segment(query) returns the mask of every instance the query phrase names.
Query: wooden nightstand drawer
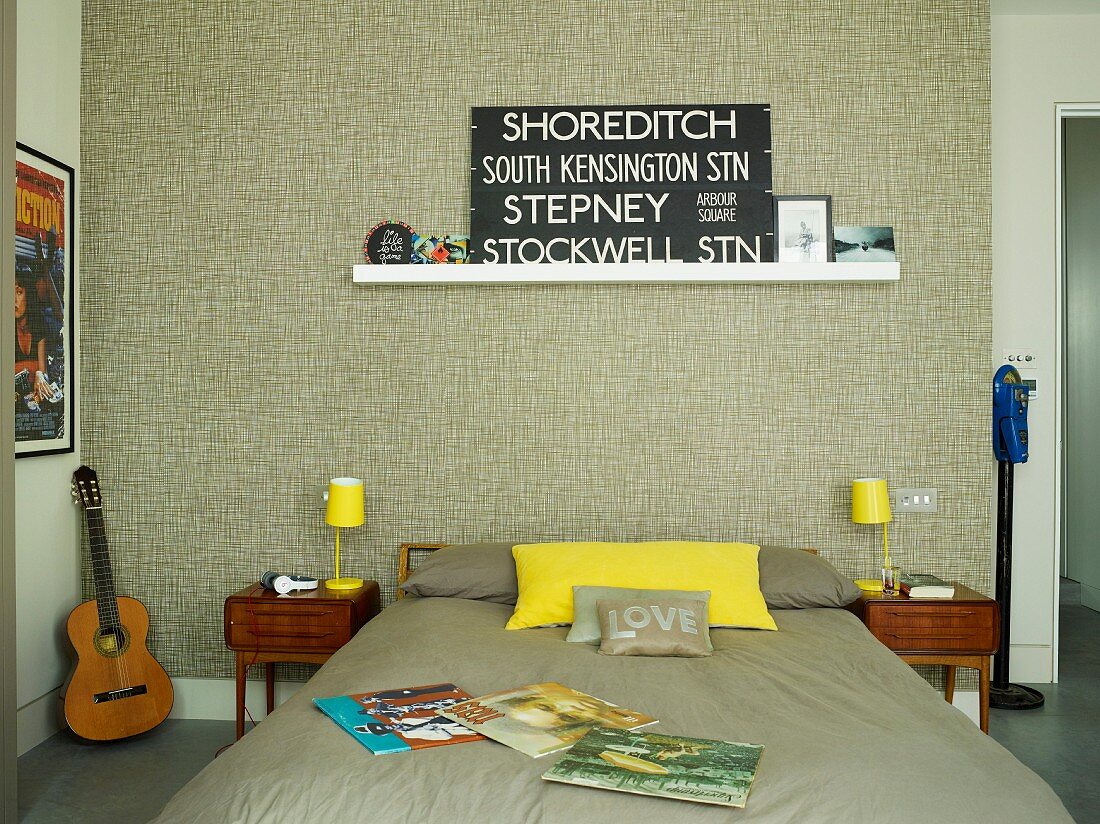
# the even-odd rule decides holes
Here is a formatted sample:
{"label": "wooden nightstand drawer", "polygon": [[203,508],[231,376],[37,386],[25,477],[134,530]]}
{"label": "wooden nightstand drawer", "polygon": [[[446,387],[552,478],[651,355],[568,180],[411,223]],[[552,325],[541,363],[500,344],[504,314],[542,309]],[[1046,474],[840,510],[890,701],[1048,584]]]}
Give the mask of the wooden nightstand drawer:
{"label": "wooden nightstand drawer", "polygon": [[226,604],[226,623],[254,626],[264,628],[285,627],[306,624],[313,626],[332,626],[347,625],[350,621],[351,603],[312,603],[306,604],[263,601],[229,600]]}
{"label": "wooden nightstand drawer", "polygon": [[870,631],[884,644],[894,651],[928,651],[945,652],[949,651],[994,652],[993,637],[991,627],[959,627],[955,628],[939,627],[895,626],[897,627],[869,627]]}
{"label": "wooden nightstand drawer", "polygon": [[997,604],[953,604],[948,601],[942,604],[931,604],[926,601],[905,601],[878,603],[870,609],[869,614],[876,626],[890,627],[919,625],[954,627],[993,627],[993,616],[997,611]]}
{"label": "wooden nightstand drawer", "polygon": [[245,624],[230,624],[226,629],[226,644],[231,649],[269,649],[290,650],[307,649],[318,652],[334,652],[350,640],[351,636],[350,627],[346,625],[342,627],[292,626],[283,626],[255,627]]}
{"label": "wooden nightstand drawer", "polygon": [[868,625],[873,627],[924,626],[931,627],[989,629],[994,625],[996,609],[995,604],[983,605],[963,605],[947,603],[941,604],[920,603],[911,600],[906,602],[898,602],[901,606],[894,606],[889,603],[877,603],[868,612]]}

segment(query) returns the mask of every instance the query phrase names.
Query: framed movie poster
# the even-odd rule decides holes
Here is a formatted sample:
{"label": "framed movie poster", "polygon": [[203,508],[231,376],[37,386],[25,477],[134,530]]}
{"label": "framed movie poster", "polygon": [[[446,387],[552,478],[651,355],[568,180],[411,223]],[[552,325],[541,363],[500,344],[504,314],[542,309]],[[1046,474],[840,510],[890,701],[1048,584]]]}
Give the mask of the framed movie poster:
{"label": "framed movie poster", "polygon": [[72,240],[75,179],[74,169],[22,144],[17,144],[16,165],[16,220],[15,347],[14,384],[16,457],[72,452],[74,447],[74,396],[73,365],[75,357],[72,328],[73,262]]}

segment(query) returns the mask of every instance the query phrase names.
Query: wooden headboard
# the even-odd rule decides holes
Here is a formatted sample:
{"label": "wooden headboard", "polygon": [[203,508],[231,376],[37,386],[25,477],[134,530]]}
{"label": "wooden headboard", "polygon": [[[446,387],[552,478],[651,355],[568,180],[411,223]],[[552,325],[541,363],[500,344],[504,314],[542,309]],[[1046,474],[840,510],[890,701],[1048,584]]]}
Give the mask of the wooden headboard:
{"label": "wooden headboard", "polygon": [[[421,561],[433,552],[451,545],[443,543],[402,543],[400,547],[397,580],[398,587],[406,581],[411,573]],[[802,550],[816,555],[818,551],[814,548],[804,547]],[[404,591],[398,588],[396,594],[397,599],[404,598]]]}
{"label": "wooden headboard", "polygon": [[[398,586],[407,580],[412,570],[430,553],[450,545],[442,543],[401,543],[400,548],[397,581]],[[397,588],[396,595],[399,600],[405,594],[403,590]]]}

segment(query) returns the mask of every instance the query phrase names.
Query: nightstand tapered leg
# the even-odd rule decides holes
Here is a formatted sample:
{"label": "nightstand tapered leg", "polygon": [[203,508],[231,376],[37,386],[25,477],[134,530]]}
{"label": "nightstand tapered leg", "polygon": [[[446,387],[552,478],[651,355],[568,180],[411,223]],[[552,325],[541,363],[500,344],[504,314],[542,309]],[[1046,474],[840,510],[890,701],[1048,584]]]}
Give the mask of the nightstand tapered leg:
{"label": "nightstand tapered leg", "polygon": [[267,714],[271,714],[275,707],[275,693],[274,662],[269,662],[265,664],[267,708]]}
{"label": "nightstand tapered leg", "polygon": [[953,699],[955,687],[956,675],[956,667],[953,665],[945,665],[945,698],[948,703],[953,703]]}
{"label": "nightstand tapered leg", "polygon": [[244,732],[245,683],[245,676],[246,668],[242,652],[236,652],[236,740],[240,740],[243,736]]}
{"label": "nightstand tapered leg", "polygon": [[979,669],[979,698],[980,702],[979,713],[980,729],[988,735],[990,675],[990,658],[987,656],[981,656],[981,661]]}

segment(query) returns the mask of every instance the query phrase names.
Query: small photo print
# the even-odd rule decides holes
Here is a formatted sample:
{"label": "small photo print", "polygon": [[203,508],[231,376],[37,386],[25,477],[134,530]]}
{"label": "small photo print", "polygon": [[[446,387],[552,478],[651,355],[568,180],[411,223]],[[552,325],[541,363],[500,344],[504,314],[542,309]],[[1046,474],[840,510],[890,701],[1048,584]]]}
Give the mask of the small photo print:
{"label": "small photo print", "polygon": [[827,196],[777,196],[775,200],[775,212],[774,216],[776,260],[780,262],[825,262],[832,259],[831,197]]}
{"label": "small photo print", "polygon": [[412,238],[412,262],[416,264],[463,264],[467,262],[469,238],[464,235],[446,235],[439,237],[414,234]]}
{"label": "small photo print", "polygon": [[893,227],[836,227],[834,231],[834,242],[835,260],[839,262],[896,262]]}

